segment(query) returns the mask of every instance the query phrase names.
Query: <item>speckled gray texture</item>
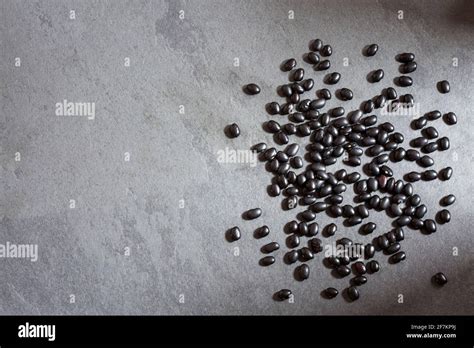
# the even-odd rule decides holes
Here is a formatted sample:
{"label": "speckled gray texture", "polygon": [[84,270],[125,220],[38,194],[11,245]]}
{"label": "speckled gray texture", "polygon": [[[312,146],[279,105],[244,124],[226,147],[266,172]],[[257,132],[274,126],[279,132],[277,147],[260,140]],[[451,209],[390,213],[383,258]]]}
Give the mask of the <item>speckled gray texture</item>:
{"label": "speckled gray texture", "polygon": [[[0,259],[0,314],[474,314],[472,170],[474,14],[472,1],[145,1],[4,1],[0,1],[0,166],[0,242],[39,244],[39,260]],[[383,269],[361,288],[361,300],[350,304],[340,297],[330,302],[321,298],[320,291],[329,285],[343,290],[349,280],[332,278],[319,257],[311,262],[311,278],[301,283],[292,279],[293,268],[280,261],[285,247],[276,254],[278,262],[269,268],[258,267],[259,249],[267,240],[284,244],[283,224],[294,217],[295,212],[281,212],[279,200],[268,197],[265,189],[271,178],[260,163],[256,166],[218,163],[216,153],[226,147],[240,149],[270,138],[259,125],[271,117],[265,114],[264,104],[275,99],[275,88],[287,78],[278,68],[281,61],[294,55],[300,61],[310,39],[318,37],[333,45],[332,67],[343,74],[339,86],[353,89],[355,99],[343,105],[349,111],[390,85],[398,70],[393,56],[403,51],[414,51],[419,66],[412,91],[424,112],[436,109],[457,112],[459,125],[449,128],[440,120],[434,122],[441,134],[452,137],[451,151],[435,153],[436,169],[450,164],[455,172],[451,182],[418,182],[415,187],[433,215],[442,196],[452,192],[459,198],[452,210],[453,220],[429,237],[407,229],[403,246],[408,259],[397,266],[387,265],[385,256],[379,256]],[[96,120],[55,116],[55,103],[63,100],[96,102]],[[272,294],[284,286],[294,290],[295,304],[273,302]],[[224,239],[225,229],[239,224],[244,237],[232,245]],[[239,124],[243,134],[234,141],[223,136],[223,127],[233,121]],[[387,75],[381,83],[371,85],[364,80],[367,72],[382,67]],[[259,206],[265,211],[261,219],[243,222],[239,215],[245,210]],[[358,235],[356,228],[344,229],[339,218],[338,237],[347,236],[363,243],[371,238]],[[450,282],[442,289],[434,289],[429,278],[438,271],[444,271]],[[263,93],[249,98],[240,91],[242,84],[257,82]],[[251,237],[253,230],[264,223],[272,229],[269,238],[258,241]],[[417,134],[409,129],[407,118],[390,118],[407,135],[404,145]],[[380,45],[379,53],[371,59],[363,58],[360,50],[372,41]],[[434,84],[443,78],[451,81],[451,93],[441,97]],[[390,228],[385,214],[371,216],[382,233]],[[418,168],[412,162],[393,165],[396,175]],[[321,89],[323,75],[305,67]],[[322,214],[317,219],[322,226],[331,220]],[[76,209],[69,209],[69,199],[77,200]],[[296,19],[288,20],[288,10],[294,10]],[[76,10],[76,20],[69,19],[69,10]],[[397,19],[397,10],[404,10],[404,20]],[[21,57],[21,67],[14,67],[15,57]],[[240,67],[233,67],[233,58],[240,58]],[[131,59],[131,67],[124,67],[125,56]],[[453,56],[459,59],[459,67],[452,67]],[[343,57],[349,57],[349,67],[343,67]],[[124,162],[124,152],[130,152],[130,162]],[[459,248],[459,256],[452,256],[452,247]],[[14,161],[16,151],[21,153],[21,162]],[[399,293],[404,295],[404,304],[397,303]],[[185,114],[179,114],[179,105],[185,105]],[[126,247],[131,249],[130,257],[123,254]],[[241,256],[232,255],[237,245]],[[68,303],[72,293],[77,302]],[[184,20],[177,18],[184,9]],[[328,106],[338,105],[334,98]]]}

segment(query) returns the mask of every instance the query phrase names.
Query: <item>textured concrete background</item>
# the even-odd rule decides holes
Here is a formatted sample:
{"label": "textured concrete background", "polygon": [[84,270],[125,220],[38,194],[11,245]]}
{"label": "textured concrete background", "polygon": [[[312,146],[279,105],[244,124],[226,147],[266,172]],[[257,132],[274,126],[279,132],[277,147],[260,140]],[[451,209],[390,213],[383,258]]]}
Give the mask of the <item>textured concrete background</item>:
{"label": "textured concrete background", "polygon": [[[472,171],[474,16],[472,1],[61,1],[10,1],[0,1],[0,165],[0,243],[38,243],[40,260],[0,259],[0,314],[474,314]],[[343,74],[339,87],[353,88],[355,99],[343,105],[348,111],[392,84],[398,67],[393,57],[402,51],[414,51],[418,65],[414,87],[406,89],[421,103],[421,111],[455,111],[460,122],[450,129],[439,119],[434,126],[452,140],[450,151],[434,153],[436,170],[449,165],[455,170],[452,181],[414,184],[433,216],[443,195],[453,192],[459,199],[451,209],[453,221],[429,236],[407,229],[403,247],[408,260],[396,266],[386,264],[386,256],[378,255],[383,269],[360,288],[361,299],[352,304],[339,297],[331,301],[322,299],[319,292],[329,285],[343,290],[349,279],[334,279],[321,263],[321,254],[311,262],[311,277],[302,283],[292,279],[293,268],[280,261],[286,247],[277,252],[278,261],[269,268],[258,267],[259,247],[272,240],[284,245],[283,225],[297,212],[281,212],[279,200],[267,196],[266,188],[272,176],[261,165],[217,163],[217,151],[227,148],[242,149],[272,138],[261,130],[260,123],[271,118],[264,111],[264,104],[275,99],[275,87],[285,82],[287,76],[278,69],[281,60],[296,56],[320,89],[322,75],[300,61],[310,39],[319,38],[333,45],[332,70]],[[63,100],[96,102],[96,120],[55,116],[55,103]],[[281,288],[291,288],[296,296],[294,304],[273,302],[272,294]],[[343,228],[340,219],[337,237],[347,236],[358,242],[368,242],[372,237],[359,235],[356,228]],[[238,243],[228,244],[223,233],[234,224],[240,226],[244,236]],[[391,121],[407,135],[404,146],[418,134],[408,128],[409,119],[392,117]],[[233,141],[223,136],[223,127],[233,121],[241,125],[242,135]],[[265,211],[261,219],[243,222],[239,215],[245,210],[259,206]],[[382,67],[387,74],[382,83],[371,85],[365,79],[367,72]],[[429,277],[441,270],[450,278],[444,289],[434,289]],[[242,94],[241,85],[250,82],[261,84],[262,94],[252,97]],[[378,234],[390,230],[389,219],[382,213],[370,215],[378,225]],[[374,41],[381,51],[370,60],[361,56],[361,48]],[[253,230],[264,223],[272,229],[269,237],[258,241],[252,238]],[[451,81],[452,93],[441,96],[434,86],[442,78]],[[420,168],[411,162],[392,164],[396,175]],[[317,219],[321,227],[331,221],[322,213]],[[76,209],[69,209],[69,199],[77,200]],[[69,19],[69,10],[76,10],[76,20]],[[397,19],[397,10],[404,10],[404,20]],[[21,57],[21,67],[14,67],[15,57]],[[131,59],[131,67],[124,67],[125,56]],[[453,56],[459,59],[459,67],[452,67]],[[234,57],[240,58],[240,67],[233,67]],[[397,303],[398,294],[404,294],[404,304]],[[124,152],[130,152],[130,162],[124,162]],[[15,152],[21,152],[21,162],[14,160]],[[296,14],[293,20],[287,19],[290,9]],[[350,65],[343,67],[343,58],[348,56]],[[179,114],[179,105],[185,105],[185,114]],[[453,256],[453,247],[459,248],[459,256]],[[339,105],[335,98],[328,107]],[[236,245],[241,256],[233,255]],[[69,304],[72,293],[77,301]],[[177,17],[182,9],[186,18]],[[123,255],[128,246],[131,256]]]}

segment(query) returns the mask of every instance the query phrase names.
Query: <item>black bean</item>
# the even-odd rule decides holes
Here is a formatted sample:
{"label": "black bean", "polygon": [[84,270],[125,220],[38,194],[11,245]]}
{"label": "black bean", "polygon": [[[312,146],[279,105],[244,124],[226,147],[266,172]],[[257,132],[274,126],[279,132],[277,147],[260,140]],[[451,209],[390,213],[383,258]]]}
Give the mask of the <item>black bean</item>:
{"label": "black bean", "polygon": [[337,230],[337,226],[333,223],[331,223],[325,227],[325,235],[329,236],[333,236],[336,232]]}
{"label": "black bean", "polygon": [[390,87],[385,90],[385,94],[388,100],[392,100],[397,99],[397,93],[395,89],[391,87]]}
{"label": "black bean", "polygon": [[368,243],[370,244],[366,244],[364,248],[364,255],[366,259],[368,259],[372,258],[375,254],[375,248],[372,244]]}
{"label": "black bean", "polygon": [[314,256],[312,252],[309,248],[305,247],[304,247],[300,249],[299,250],[299,255],[301,260],[304,261],[308,261],[314,258]]}
{"label": "black bean", "polygon": [[384,72],[383,69],[380,69],[376,70],[371,73],[370,80],[372,82],[378,82],[382,80],[384,76]]}
{"label": "black bean", "polygon": [[443,137],[437,140],[439,141],[437,142],[439,150],[442,151],[448,150],[450,147],[450,143],[449,138],[445,137]]}
{"label": "black bean", "polygon": [[244,88],[244,92],[249,95],[255,95],[260,93],[260,91],[261,91],[259,86],[253,83],[249,84],[247,84]]}
{"label": "black bean", "polygon": [[410,182],[416,182],[420,180],[421,178],[421,174],[417,172],[411,172],[406,175],[406,180]]}
{"label": "black bean", "polygon": [[449,211],[450,210],[444,209],[438,212],[438,219],[439,223],[443,224],[449,222],[451,219],[451,215]]}
{"label": "black bean", "polygon": [[444,122],[448,125],[455,125],[457,122],[457,117],[455,113],[453,112],[447,112],[443,117]]}
{"label": "black bean", "polygon": [[302,264],[296,268],[296,274],[299,281],[300,279],[300,281],[308,279],[310,274],[310,270],[308,265],[306,264]]}
{"label": "black bean", "polygon": [[310,50],[315,51],[320,51],[323,46],[323,44],[321,40],[320,39],[316,39],[312,41],[311,41],[309,46]]}
{"label": "black bean", "polygon": [[329,45],[325,45],[319,50],[321,55],[327,57],[327,56],[331,56],[332,54],[332,47]]}
{"label": "black bean", "polygon": [[292,72],[292,77],[293,81],[299,81],[303,80],[304,76],[304,69],[300,68],[297,69]]}
{"label": "black bean", "polygon": [[273,197],[279,196],[281,192],[281,191],[280,187],[276,184],[271,184],[268,190],[269,195]]}
{"label": "black bean", "polygon": [[337,289],[330,287],[326,289],[325,289],[324,293],[327,298],[330,299],[335,298],[338,294],[339,293]]}
{"label": "black bean", "polygon": [[281,115],[286,115],[292,112],[294,108],[294,104],[290,103],[286,103],[282,105],[281,106],[281,112],[280,110]]}
{"label": "black bean", "polygon": [[365,101],[362,107],[362,111],[365,113],[369,113],[373,111],[375,106],[373,101],[372,100],[369,100]]}
{"label": "black bean", "polygon": [[438,137],[438,133],[436,129],[437,128],[432,127],[428,127],[424,129],[423,130],[422,132],[425,137],[429,139],[433,139]]}
{"label": "black bean", "polygon": [[262,247],[261,250],[264,253],[270,253],[279,249],[280,247],[278,243],[276,242],[270,242]]}
{"label": "black bean", "polygon": [[434,160],[430,157],[427,155],[423,156],[416,162],[421,166],[424,167],[429,167],[433,165],[434,164]]}
{"label": "black bean", "polygon": [[443,81],[438,82],[437,86],[440,93],[445,94],[450,92],[450,85],[448,81],[447,80],[443,80]]}
{"label": "black bean", "polygon": [[410,150],[407,150],[405,155],[405,159],[409,161],[415,161],[419,159],[420,159],[421,156],[419,152],[418,151],[413,149],[408,149]]}
{"label": "black bean", "polygon": [[385,250],[389,245],[389,241],[385,235],[382,235],[377,238],[377,244],[381,249]]}
{"label": "black bean", "polygon": [[404,240],[404,233],[402,228],[399,227],[394,230],[394,234],[397,242],[398,241]]}
{"label": "black bean", "polygon": [[259,239],[262,238],[263,238],[269,235],[270,231],[268,227],[269,226],[263,225],[256,230],[254,234],[255,238]]}
{"label": "black bean", "polygon": [[272,133],[276,133],[280,131],[281,129],[280,124],[277,122],[273,120],[270,120],[266,122],[265,127],[268,132]]}
{"label": "black bean", "polygon": [[429,120],[435,120],[440,118],[441,116],[441,112],[437,110],[435,110],[430,112],[426,114],[425,113],[425,117]]}
{"label": "black bean", "polygon": [[370,115],[372,116],[367,116],[365,117],[361,120],[362,124],[366,126],[367,127],[375,125],[377,121],[377,116],[375,115]]}
{"label": "black bean", "polygon": [[280,131],[276,133],[275,134],[275,141],[279,144],[287,144],[289,142],[289,138],[288,137],[284,132]]}
{"label": "black bean", "polygon": [[393,243],[395,244],[391,244],[386,250],[386,253],[389,254],[393,254],[401,250],[399,249],[401,248],[399,243]]}
{"label": "black bean", "polygon": [[375,99],[374,106],[376,108],[381,108],[385,106],[386,102],[386,97],[384,95],[380,95]]}
{"label": "black bean", "polygon": [[450,179],[452,175],[453,171],[454,170],[450,167],[447,167],[440,170],[438,176],[441,180],[445,181]]}
{"label": "black bean", "polygon": [[368,269],[370,273],[375,273],[379,271],[380,270],[380,266],[378,262],[376,260],[372,260],[367,263],[367,269]]}
{"label": "black bean", "polygon": [[323,250],[322,241],[318,238],[313,238],[308,241],[308,243],[310,250],[314,253],[318,253],[322,251]]}
{"label": "black bean", "polygon": [[366,273],[367,271],[366,267],[364,263],[360,261],[353,263],[353,267],[355,274],[360,275],[362,275]]}
{"label": "black bean", "polygon": [[236,226],[233,227],[227,231],[227,240],[231,242],[239,240],[241,238],[241,234],[240,229]]}
{"label": "black bean", "polygon": [[438,177],[438,173],[434,170],[428,170],[424,172],[423,171],[422,176],[423,180],[428,181],[434,180]]}
{"label": "black bean", "polygon": [[412,77],[407,76],[403,75],[405,76],[399,76],[397,79],[397,84],[402,87],[405,87],[412,86],[413,82],[414,81],[410,78]]}
{"label": "black bean", "polygon": [[287,252],[284,257],[285,261],[289,264],[292,264],[298,261],[299,255],[297,250],[292,250],[288,252]]}
{"label": "black bean", "polygon": [[412,53],[403,53],[398,55],[397,54],[396,60],[401,63],[406,63],[411,62],[415,59],[415,55]]}
{"label": "black bean", "polygon": [[318,63],[320,64],[317,64],[316,69],[322,71],[320,70],[325,70],[329,69],[331,65],[329,60],[323,60]]}
{"label": "black bean", "polygon": [[340,73],[334,72],[330,74],[329,74],[326,79],[326,83],[331,84],[337,84],[339,81],[341,77]]}
{"label": "black bean", "polygon": [[361,223],[362,222],[362,218],[359,216],[352,216],[346,220],[348,225],[350,226],[354,226]]}
{"label": "black bean", "polygon": [[393,158],[395,162],[398,162],[404,159],[406,154],[406,152],[404,148],[400,147],[392,152]]}
{"label": "black bean", "polygon": [[350,300],[352,301],[356,301],[360,296],[359,292],[356,286],[352,286],[347,289],[347,294]]}
{"label": "black bean", "polygon": [[327,257],[327,262],[334,268],[340,267],[341,263],[340,259],[334,256],[331,256]]}
{"label": "black bean", "polygon": [[339,92],[339,96],[341,100],[345,101],[352,100],[353,96],[353,92],[350,89],[346,88],[342,88]]}
{"label": "black bean", "polygon": [[314,65],[315,64],[319,63],[320,59],[320,56],[315,52],[309,52],[306,57],[306,59],[309,63]]}
{"label": "black bean", "polygon": [[297,63],[295,59],[294,58],[290,58],[282,63],[281,68],[282,71],[290,71],[296,67]]}
{"label": "black bean", "polygon": [[331,116],[334,117],[339,117],[344,115],[345,111],[346,110],[342,107],[337,107],[331,110]]}
{"label": "black bean", "polygon": [[299,94],[303,94],[305,91],[304,87],[300,84],[296,82],[295,82],[291,85],[292,87],[293,93]]}
{"label": "black bean", "polygon": [[426,117],[422,116],[413,121],[412,126],[413,124],[413,128],[417,129],[421,129],[426,126],[427,122],[427,121]]}
{"label": "black bean", "polygon": [[367,283],[367,278],[364,276],[357,276],[352,279],[352,283],[355,285],[359,286],[364,284]]}
{"label": "black bean", "polygon": [[311,110],[315,110],[320,109],[324,107],[326,103],[326,100],[324,99],[316,99],[312,101],[311,101],[309,105],[309,107]]}
{"label": "black bean", "polygon": [[441,205],[446,206],[452,205],[456,200],[456,198],[453,194],[449,194],[441,199]]}
{"label": "black bean", "polygon": [[266,109],[269,114],[274,115],[279,114],[281,110],[280,105],[276,102],[272,102],[268,104]]}
{"label": "black bean", "polygon": [[401,251],[394,254],[389,259],[391,263],[398,263],[406,259],[406,255],[405,252]]}
{"label": "black bean", "polygon": [[376,44],[372,44],[368,46],[365,51],[365,55],[369,57],[372,56],[373,56],[377,53],[378,49],[378,45]]}
{"label": "black bean", "polygon": [[311,79],[307,79],[302,82],[302,85],[305,91],[309,91],[313,88],[314,84],[314,80],[310,78]]}
{"label": "black bean", "polygon": [[432,279],[435,284],[439,286],[443,286],[448,282],[447,277],[441,272],[439,272],[435,274]]}
{"label": "black bean", "polygon": [[324,89],[319,90],[317,94],[320,98],[327,100],[331,99],[332,96],[330,91],[328,89],[324,88]]}
{"label": "black bean", "polygon": [[235,138],[239,136],[240,134],[240,130],[237,124],[235,122],[227,127],[227,131],[230,138]]}
{"label": "black bean", "polygon": [[420,205],[416,208],[414,216],[420,219],[424,217],[427,211],[427,207],[423,204],[421,205]]}
{"label": "black bean", "polygon": [[437,228],[436,223],[435,221],[431,219],[428,219],[424,221],[424,230],[428,233],[430,234],[436,232]]}
{"label": "black bean", "polygon": [[401,65],[400,68],[400,72],[404,74],[406,74],[414,72],[417,68],[417,64],[415,61],[411,61]]}
{"label": "black bean", "polygon": [[259,208],[256,208],[248,210],[245,214],[246,219],[255,219],[261,216],[262,212],[263,211]]}
{"label": "black bean", "polygon": [[432,142],[425,145],[421,148],[421,151],[425,153],[431,153],[438,150],[439,146],[437,142]]}
{"label": "black bean", "polygon": [[300,99],[300,94],[296,93],[294,93],[289,99],[289,101],[294,104],[295,104],[299,103]]}
{"label": "black bean", "polygon": [[262,142],[262,143],[255,144],[251,149],[255,152],[260,153],[266,150],[267,148],[267,144]]}
{"label": "black bean", "polygon": [[298,235],[296,234],[291,234],[287,239],[287,244],[289,248],[295,248],[299,246],[300,244],[300,239]]}
{"label": "black bean", "polygon": [[289,299],[292,295],[292,294],[291,290],[287,289],[283,289],[279,291],[276,294],[277,299],[280,299],[278,300],[283,301]]}
{"label": "black bean", "polygon": [[262,266],[267,266],[271,265],[275,262],[275,258],[272,256],[267,256],[260,259],[259,264]]}
{"label": "black bean", "polygon": [[279,87],[279,94],[284,97],[289,97],[293,94],[293,90],[291,86],[289,85],[283,85]]}
{"label": "black bean", "polygon": [[351,269],[345,265],[342,265],[338,267],[337,266],[336,270],[338,274],[342,277],[344,277],[350,274],[351,273]]}

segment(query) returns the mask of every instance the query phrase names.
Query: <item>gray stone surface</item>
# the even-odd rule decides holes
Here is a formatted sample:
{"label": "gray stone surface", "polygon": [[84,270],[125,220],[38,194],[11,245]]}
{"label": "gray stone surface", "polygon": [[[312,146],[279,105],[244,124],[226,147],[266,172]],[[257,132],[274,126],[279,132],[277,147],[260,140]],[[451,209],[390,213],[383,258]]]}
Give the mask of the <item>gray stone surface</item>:
{"label": "gray stone surface", "polygon": [[[471,1],[185,1],[7,1],[0,1],[0,172],[0,242],[39,244],[39,261],[0,258],[0,314],[474,314],[472,171],[474,16]],[[402,51],[414,51],[419,66],[412,91],[424,112],[436,109],[457,112],[459,124],[449,129],[440,119],[434,123],[441,133],[452,137],[451,151],[435,153],[436,169],[451,165],[455,174],[450,182],[419,182],[415,186],[433,215],[442,196],[452,192],[459,198],[452,210],[453,220],[430,237],[408,229],[403,247],[409,257],[398,266],[388,265],[384,256],[379,256],[383,269],[361,288],[361,300],[348,304],[341,296],[331,302],[321,298],[320,291],[329,285],[343,290],[349,280],[332,278],[319,257],[311,262],[311,277],[302,283],[292,279],[293,268],[280,261],[286,247],[275,254],[279,261],[269,268],[258,267],[259,249],[267,240],[284,244],[283,224],[294,217],[295,212],[281,212],[279,200],[268,197],[266,188],[272,176],[261,165],[218,163],[217,152],[225,148],[246,149],[257,141],[272,141],[259,125],[268,118],[263,105],[275,99],[275,88],[287,78],[278,68],[281,61],[294,55],[300,61],[310,39],[318,37],[333,45],[332,68],[344,74],[338,87],[351,87],[356,97],[343,105],[349,111],[387,87],[398,72],[393,56]],[[96,118],[55,116],[55,103],[64,100],[96,103]],[[282,287],[294,290],[295,304],[274,302],[271,295]],[[223,238],[226,228],[239,224],[244,237],[232,245]],[[233,121],[241,125],[242,135],[234,141],[223,136],[223,127]],[[346,236],[365,243],[371,239],[358,234],[356,228],[343,228],[339,218],[338,237]],[[385,68],[386,76],[382,83],[370,85],[364,78],[374,68]],[[260,220],[244,221],[239,216],[244,210],[259,206],[265,211]],[[262,86],[262,93],[252,98],[241,93],[240,86],[251,81]],[[429,277],[442,270],[450,280],[442,290],[433,288]],[[404,145],[417,134],[408,128],[408,118],[390,118],[407,136]],[[265,223],[273,231],[265,241],[252,239],[252,230]],[[375,41],[382,49],[369,60],[360,54],[362,47]],[[443,78],[451,81],[451,93],[441,97],[434,84]],[[384,214],[370,216],[379,226],[378,232],[387,232],[391,225]],[[414,163],[403,162],[393,165],[396,174],[419,169]],[[321,89],[323,74],[302,63]],[[322,226],[331,220],[323,214],[316,219]],[[76,209],[69,209],[69,199],[77,200]],[[240,57],[240,67],[233,67],[233,57]],[[76,10],[76,20],[69,19],[69,10]],[[397,19],[397,10],[404,10],[404,20]],[[21,67],[14,67],[15,57],[21,57]],[[131,67],[124,67],[125,56],[131,59]],[[459,67],[452,67],[453,56],[459,59]],[[130,152],[130,162],[124,162],[124,152]],[[289,9],[295,12],[295,19],[288,20]],[[397,303],[399,293],[404,295],[404,304]],[[21,161],[15,162],[15,152],[21,152]],[[350,65],[343,67],[343,58],[348,56]],[[453,247],[459,248],[459,256],[452,256]],[[185,105],[185,114],[179,114],[179,105]],[[183,21],[178,18],[180,9],[185,11]],[[130,257],[123,254],[126,247],[131,249]],[[241,256],[232,255],[237,245]],[[68,303],[73,293],[77,302]],[[182,293],[186,303],[178,302]],[[334,98],[328,106],[338,105]]]}

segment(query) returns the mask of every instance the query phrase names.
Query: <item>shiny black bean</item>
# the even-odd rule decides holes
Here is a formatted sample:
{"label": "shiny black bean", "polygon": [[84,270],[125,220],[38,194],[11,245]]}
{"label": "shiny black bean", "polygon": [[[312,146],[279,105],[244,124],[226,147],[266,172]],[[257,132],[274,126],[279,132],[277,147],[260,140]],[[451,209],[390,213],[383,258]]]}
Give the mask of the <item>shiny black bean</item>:
{"label": "shiny black bean", "polygon": [[372,100],[369,100],[365,101],[362,107],[362,111],[365,113],[369,113],[373,111],[375,106],[373,101]]}
{"label": "shiny black bean", "polygon": [[424,221],[424,229],[426,233],[430,234],[436,232],[437,228],[436,222],[435,221],[431,219],[428,219]]}
{"label": "shiny black bean", "polygon": [[288,252],[287,252],[284,257],[286,263],[291,264],[296,263],[294,262],[298,261],[299,255],[297,250],[292,250]]}
{"label": "shiny black bean", "polygon": [[427,122],[427,121],[426,117],[422,116],[412,122],[412,125],[414,129],[421,129],[426,126]]}
{"label": "shiny black bean", "polygon": [[437,285],[439,286],[443,286],[448,282],[447,278],[442,272],[438,272],[432,277],[432,281]]}
{"label": "shiny black bean", "polygon": [[295,59],[294,58],[290,58],[282,63],[281,68],[282,71],[290,71],[294,69],[296,67],[297,63]]}
{"label": "shiny black bean", "polygon": [[235,122],[227,127],[228,136],[231,138],[235,138],[239,136],[240,134],[240,130],[237,124]]}
{"label": "shiny black bean", "polygon": [[440,151],[444,151],[449,149],[450,147],[450,143],[449,138],[445,137],[441,137],[443,138],[438,139],[437,145],[438,143],[438,148]]}
{"label": "shiny black bean", "polygon": [[304,69],[300,68],[295,70],[294,69],[292,76],[293,81],[302,81],[304,77]]}
{"label": "shiny black bean", "polygon": [[336,72],[334,72],[330,74],[326,77],[326,83],[331,84],[337,84],[339,81],[341,77],[340,73]]}
{"label": "shiny black bean", "polygon": [[278,243],[276,242],[270,242],[262,247],[261,250],[264,253],[270,253],[275,251],[279,249],[280,247]]}
{"label": "shiny black bean", "polygon": [[280,113],[281,112],[281,108],[279,104],[276,102],[272,102],[268,104],[266,108],[268,113],[272,115],[275,115]]}
{"label": "shiny black bean", "polygon": [[394,254],[389,258],[389,262],[392,263],[398,263],[406,259],[406,255],[405,252],[401,251]]}
{"label": "shiny black bean", "polygon": [[361,223],[362,222],[362,218],[359,216],[352,216],[346,220],[348,225],[350,226],[354,226]]}
{"label": "shiny black bean", "polygon": [[259,86],[253,83],[249,84],[247,84],[244,88],[244,92],[249,95],[255,95],[260,93],[260,91],[261,91]]}
{"label": "shiny black bean", "polygon": [[420,166],[425,167],[429,167],[433,165],[434,164],[434,160],[430,157],[426,155],[424,156],[422,156],[417,162]]}
{"label": "shiny black bean", "polygon": [[264,225],[255,230],[254,237],[258,239],[263,238],[269,235],[270,231],[268,227],[269,226]]}
{"label": "shiny black bean", "polygon": [[296,275],[298,279],[300,281],[308,279],[310,274],[310,270],[308,265],[306,264],[302,264],[296,268]]}
{"label": "shiny black bean", "polygon": [[316,70],[320,70],[320,71],[329,69],[331,65],[329,60],[323,60],[318,63],[316,67]]}
{"label": "shiny black bean", "polygon": [[380,270],[380,266],[378,262],[376,260],[372,260],[367,263],[367,268],[370,273],[375,273],[379,271]]}
{"label": "shiny black bean", "polygon": [[442,224],[449,222],[450,222],[451,218],[451,214],[450,214],[449,210],[445,209],[442,210],[437,213],[438,222]]}
{"label": "shiny black bean", "polygon": [[281,129],[280,124],[277,122],[273,120],[270,120],[266,122],[265,127],[268,132],[272,133],[276,133],[280,131]]}
{"label": "shiny black bean", "polygon": [[350,89],[346,88],[342,88],[339,92],[339,96],[341,100],[345,101],[352,100],[353,96],[353,92]]}
{"label": "shiny black bean", "polygon": [[385,90],[385,94],[388,100],[393,100],[397,99],[398,96],[396,90],[394,88],[390,87]]}
{"label": "shiny black bean", "polygon": [[448,81],[447,80],[443,80],[443,81],[438,82],[437,86],[440,93],[445,94],[450,92],[450,85]]}
{"label": "shiny black bean", "polygon": [[412,78],[404,75],[405,76],[399,76],[397,79],[397,84],[402,87],[407,87],[412,86],[413,82]]}
{"label": "shiny black bean", "polygon": [[421,148],[421,151],[425,153],[431,153],[438,150],[439,146],[437,142],[432,142],[425,145]]}
{"label": "shiny black bean", "polygon": [[314,86],[314,80],[310,78],[305,80],[302,83],[302,87],[303,87],[305,91],[310,91]]}
{"label": "shiny black bean", "polygon": [[396,162],[402,161],[405,158],[406,152],[404,148],[401,147],[397,149],[393,151],[392,152],[393,160]]}
{"label": "shiny black bean", "polygon": [[364,276],[357,276],[352,279],[352,283],[355,285],[359,286],[364,284],[367,283],[367,278]]}
{"label": "shiny black bean", "polygon": [[403,53],[396,56],[396,60],[401,63],[407,63],[411,62],[415,59],[415,55],[412,53]]}
{"label": "shiny black bean", "polygon": [[424,217],[427,211],[427,207],[423,204],[421,205],[420,205],[416,208],[414,216],[419,219],[420,219]]}
{"label": "shiny black bean", "polygon": [[324,290],[324,292],[325,296],[329,299],[335,298],[338,294],[339,293],[337,289],[330,287]]}
{"label": "shiny black bean", "polygon": [[394,254],[399,251],[401,247],[399,243],[393,243],[395,244],[391,244],[386,250],[386,253],[389,254]]}
{"label": "shiny black bean", "polygon": [[430,112],[426,114],[425,115],[425,116],[427,119],[432,121],[440,118],[441,116],[441,112],[437,110],[435,110]]}
{"label": "shiny black bean", "polygon": [[444,122],[448,125],[453,125],[457,124],[457,117],[455,113],[453,112],[447,112],[443,117]]}
{"label": "shiny black bean", "polygon": [[440,170],[438,176],[441,180],[445,181],[450,179],[452,175],[453,171],[454,170],[450,167],[447,167]]}
{"label": "shiny black bean", "polygon": [[286,103],[282,105],[281,106],[281,112],[280,110],[281,115],[286,115],[292,112],[294,108],[294,104],[290,103]]}
{"label": "shiny black bean", "polygon": [[409,161],[415,161],[419,159],[420,159],[421,156],[419,152],[418,151],[413,149],[408,149],[410,150],[407,150],[405,155],[405,159]]}
{"label": "shiny black bean", "polygon": [[312,251],[307,247],[302,247],[304,248],[299,249],[299,256],[302,261],[308,261],[314,258],[314,255]]}
{"label": "shiny black bean", "polygon": [[255,219],[261,216],[262,212],[263,211],[259,208],[249,209],[245,214],[245,217],[250,220],[251,219]]}
{"label": "shiny black bean", "polygon": [[271,184],[268,190],[269,195],[273,197],[279,196],[281,192],[281,191],[280,187],[276,184]]}
{"label": "shiny black bean", "polygon": [[389,241],[385,235],[382,235],[377,238],[377,244],[380,248],[384,250],[388,248],[389,244]]}
{"label": "shiny black bean", "polygon": [[306,59],[309,63],[315,65],[313,64],[318,64],[320,61],[320,56],[315,52],[309,52],[306,57]]}
{"label": "shiny black bean", "polygon": [[427,139],[423,137],[420,137],[413,139],[412,142],[411,142],[414,147],[421,147],[426,145],[427,143],[428,145],[428,139]]}
{"label": "shiny black bean", "polygon": [[262,266],[267,266],[271,265],[275,262],[275,258],[272,256],[267,256],[260,259],[259,264]]}
{"label": "shiny black bean", "polygon": [[231,242],[239,240],[241,238],[241,234],[240,229],[236,226],[233,227],[227,231],[227,240]]}
{"label": "shiny black bean", "polygon": [[441,199],[441,205],[446,206],[453,205],[451,204],[455,203],[456,199],[455,195],[451,194],[449,194]]}
{"label": "shiny black bean", "polygon": [[405,63],[400,66],[400,72],[404,74],[406,74],[414,72],[417,68],[417,63],[414,61],[409,62]]}
{"label": "shiny black bean", "polygon": [[332,47],[329,45],[324,45],[319,51],[321,55],[327,57],[327,56],[331,56],[332,54]]}
{"label": "shiny black bean", "polygon": [[438,173],[434,170],[428,170],[422,173],[422,179],[426,181],[429,181],[434,180],[438,178]]}
{"label": "shiny black bean", "polygon": [[380,95],[375,99],[374,106],[376,108],[381,108],[385,106],[386,102],[387,101],[385,96],[384,95]]}
{"label": "shiny black bean", "polygon": [[431,127],[424,128],[422,132],[422,133],[424,137],[429,139],[433,139],[438,137],[438,132],[436,129],[436,128],[429,126]]}
{"label": "shiny black bean", "polygon": [[365,50],[365,55],[369,57],[373,56],[377,53],[378,49],[378,45],[376,44],[370,44]]}
{"label": "shiny black bean", "polygon": [[342,265],[338,267],[337,266],[336,270],[338,274],[342,277],[344,277],[350,274],[351,273],[351,269],[345,265]]}
{"label": "shiny black bean", "polygon": [[292,294],[291,290],[287,289],[283,289],[279,291],[278,291],[276,295],[277,298],[282,301],[285,300],[289,299],[292,295]]}
{"label": "shiny black bean", "polygon": [[368,259],[372,258],[375,254],[375,247],[370,243],[368,244],[366,244],[364,248],[364,255],[366,259]]}
{"label": "shiny black bean", "polygon": [[331,116],[334,117],[339,117],[344,115],[345,111],[346,110],[342,107],[337,107],[331,110]]}
{"label": "shiny black bean", "polygon": [[407,181],[412,182],[416,182],[420,180],[422,176],[420,173],[416,172],[412,171],[414,172],[407,173],[405,177]]}
{"label": "shiny black bean", "polygon": [[318,39],[316,39],[311,41],[309,46],[310,50],[315,51],[320,51],[323,46],[322,40]]}
{"label": "shiny black bean", "polygon": [[350,300],[352,301],[356,301],[360,296],[359,292],[356,286],[352,286],[347,289],[347,294]]}
{"label": "shiny black bean", "polygon": [[376,70],[371,73],[370,80],[372,82],[378,82],[382,80],[384,76],[384,71],[381,69],[377,69],[379,70]]}

